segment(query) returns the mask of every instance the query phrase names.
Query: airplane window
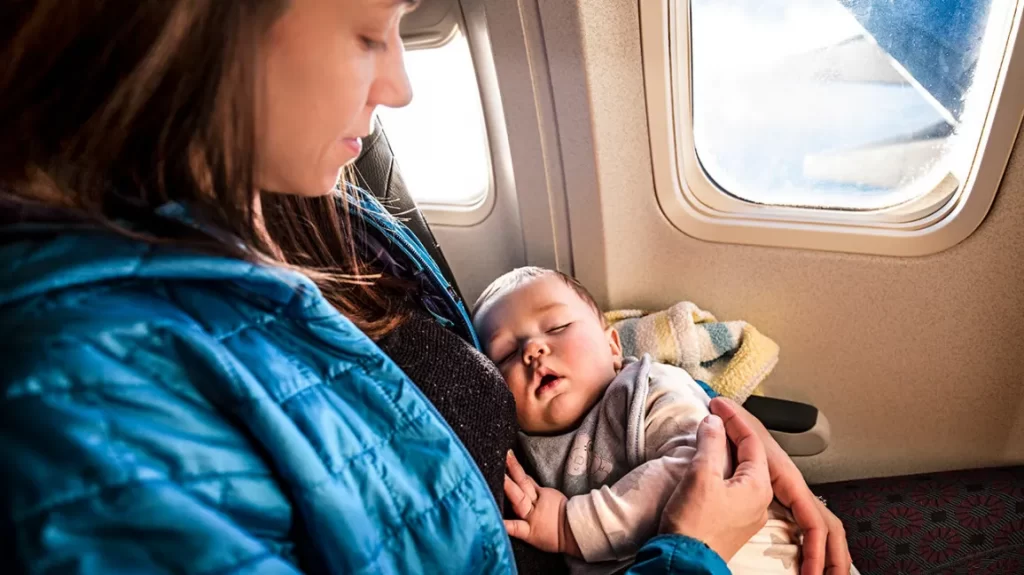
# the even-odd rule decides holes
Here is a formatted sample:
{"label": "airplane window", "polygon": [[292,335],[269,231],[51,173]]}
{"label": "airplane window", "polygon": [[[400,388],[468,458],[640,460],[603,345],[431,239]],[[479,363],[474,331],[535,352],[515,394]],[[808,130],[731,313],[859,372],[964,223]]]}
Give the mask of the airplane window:
{"label": "airplane window", "polygon": [[[700,164],[709,179],[728,194],[755,204],[852,210],[874,210],[908,202],[928,192],[920,183],[955,170],[953,163],[971,162],[992,96],[992,82],[974,82],[979,65],[998,66],[1003,51],[982,51],[990,19],[1012,17],[1014,1],[992,0],[693,0],[689,3],[693,144]],[[996,55],[992,62],[981,61],[978,55]],[[1006,37],[991,39],[1005,44]]]}
{"label": "airplane window", "polygon": [[409,106],[399,109],[380,108],[377,112],[384,126],[410,193],[419,204],[435,207],[465,207],[477,204],[486,198],[491,186],[489,149],[480,95],[469,46],[464,36],[459,34],[441,47],[408,51],[406,55],[406,65],[413,92],[413,100]]}

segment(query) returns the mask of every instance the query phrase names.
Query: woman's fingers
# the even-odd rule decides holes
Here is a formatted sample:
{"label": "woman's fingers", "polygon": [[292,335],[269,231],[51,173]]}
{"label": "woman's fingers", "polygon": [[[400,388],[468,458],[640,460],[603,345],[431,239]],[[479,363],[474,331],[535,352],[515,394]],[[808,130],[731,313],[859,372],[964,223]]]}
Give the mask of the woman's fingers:
{"label": "woman's fingers", "polygon": [[525,520],[504,520],[504,524],[509,535],[511,537],[523,540],[527,540],[530,532],[530,526]]}
{"label": "woman's fingers", "polygon": [[[832,575],[851,575],[851,570],[852,560],[845,544],[845,536],[839,536],[830,532],[828,539],[828,544],[825,561],[825,573]],[[843,542],[838,541],[842,537]]]}
{"label": "woman's fingers", "polygon": [[722,478],[727,465],[728,457],[728,451],[725,432],[720,418],[715,415],[708,415],[701,423],[697,429],[696,452],[692,461],[692,466],[699,470],[698,477],[702,477],[709,472],[713,477]]}
{"label": "woman's fingers", "polygon": [[820,511],[815,504],[819,501],[812,496],[793,499],[790,509],[795,521],[803,533],[801,575],[817,575],[823,573],[826,563],[825,559],[828,530]]}
{"label": "woman's fingers", "polygon": [[837,575],[849,575],[851,571],[852,559],[850,555],[844,527],[839,519],[821,503],[817,502],[821,507],[821,511],[827,525],[828,534],[825,555],[825,572]]}
{"label": "woman's fingers", "polygon": [[709,410],[723,419],[730,419],[738,414],[735,403],[732,401],[723,397],[717,397],[710,400],[709,406]]}
{"label": "woman's fingers", "polygon": [[[766,522],[771,489],[763,447],[759,438],[733,414],[732,422],[724,422],[716,413],[706,417],[698,427],[696,451],[686,478],[680,484],[667,502],[662,517],[661,532],[686,535],[702,541],[728,562],[736,553]],[[731,479],[724,479],[728,461],[727,426],[734,426],[738,429],[730,434],[741,438],[740,467]]]}
{"label": "woman's fingers", "polygon": [[[773,488],[778,490],[774,495],[792,511],[795,520],[803,534],[801,575],[819,575],[823,573],[838,575],[850,575],[850,557],[842,524],[809,490],[792,461],[775,445],[772,452],[776,456],[773,470],[769,468],[766,445],[770,438],[762,440],[758,433],[759,424],[733,402],[722,398],[715,398],[709,405],[711,412],[723,418],[726,433],[737,447],[737,466],[733,477],[727,482],[732,488],[746,484],[757,486],[759,498],[764,498],[766,506],[771,499]],[[735,501],[740,492],[736,491],[730,499]]]}
{"label": "woman's fingers", "polygon": [[825,544],[827,536],[827,532],[823,527],[820,528],[803,531],[803,538],[801,548],[802,563],[801,564],[801,575],[817,575],[823,573],[825,566]]}
{"label": "woman's fingers", "polygon": [[826,567],[825,572],[824,570],[825,575],[851,575],[852,572],[850,563],[848,563],[843,567]]}
{"label": "woman's fingers", "polygon": [[713,413],[721,418],[724,424],[725,432],[736,447],[737,465],[731,481],[737,482],[754,480],[767,486],[770,492],[770,480],[765,450],[763,445],[753,429],[739,415],[732,403],[717,398],[711,402],[710,408]]}
{"label": "woman's fingers", "polygon": [[[720,417],[723,422],[727,436],[736,445],[738,461],[743,461],[744,457],[739,452],[742,444],[746,443],[748,449],[758,449],[761,453],[763,458],[764,449],[760,441],[750,442],[745,441],[752,437],[756,437],[756,432],[739,415],[732,402],[719,398],[715,398],[711,402],[709,407],[712,413]],[[750,459],[757,456],[756,452],[752,453],[748,452],[746,459]]]}

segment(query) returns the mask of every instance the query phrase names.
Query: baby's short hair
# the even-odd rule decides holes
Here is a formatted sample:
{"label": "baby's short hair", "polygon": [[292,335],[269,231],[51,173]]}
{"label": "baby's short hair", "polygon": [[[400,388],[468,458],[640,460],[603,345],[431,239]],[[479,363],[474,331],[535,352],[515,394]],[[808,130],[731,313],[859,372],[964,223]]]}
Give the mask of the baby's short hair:
{"label": "baby's short hair", "polygon": [[493,281],[478,298],[474,304],[471,317],[475,324],[478,312],[491,302],[530,281],[547,276],[554,276],[558,278],[574,291],[579,297],[593,309],[603,325],[605,325],[605,320],[601,310],[591,293],[576,279],[562,272],[534,266],[525,266],[513,270],[504,274]]}

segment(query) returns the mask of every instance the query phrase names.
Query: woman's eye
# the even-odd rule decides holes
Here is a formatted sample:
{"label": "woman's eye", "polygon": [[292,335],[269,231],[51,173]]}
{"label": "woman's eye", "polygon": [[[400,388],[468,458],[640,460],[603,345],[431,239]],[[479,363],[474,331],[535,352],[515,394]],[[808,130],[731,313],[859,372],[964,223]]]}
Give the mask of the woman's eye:
{"label": "woman's eye", "polygon": [[387,50],[387,43],[382,41],[374,40],[366,36],[362,36],[361,39],[367,49],[374,51],[378,51],[382,52]]}
{"label": "woman's eye", "polygon": [[549,334],[553,334],[558,333],[565,330],[571,323],[572,322],[564,324],[563,324],[548,330],[547,333]]}

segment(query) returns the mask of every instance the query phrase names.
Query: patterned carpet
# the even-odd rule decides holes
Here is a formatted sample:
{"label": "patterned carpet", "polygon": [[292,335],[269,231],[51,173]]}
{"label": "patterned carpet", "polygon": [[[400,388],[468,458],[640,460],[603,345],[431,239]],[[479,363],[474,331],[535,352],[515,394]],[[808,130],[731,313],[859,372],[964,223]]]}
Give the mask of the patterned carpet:
{"label": "patterned carpet", "polygon": [[854,563],[863,575],[999,574],[1011,575],[1024,574],[1024,467],[1013,467],[854,481],[815,486],[813,490],[826,499],[829,507],[844,522]]}

